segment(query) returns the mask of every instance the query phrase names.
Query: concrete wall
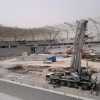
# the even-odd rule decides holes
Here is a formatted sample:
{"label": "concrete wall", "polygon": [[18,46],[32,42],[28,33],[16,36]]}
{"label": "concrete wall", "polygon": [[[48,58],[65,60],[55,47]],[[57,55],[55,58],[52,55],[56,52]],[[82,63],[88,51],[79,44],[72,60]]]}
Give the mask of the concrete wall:
{"label": "concrete wall", "polygon": [[30,47],[25,47],[21,46],[23,47],[11,48],[0,48],[0,57],[4,57],[13,56],[18,56],[22,55],[23,52],[31,52],[31,51]]}
{"label": "concrete wall", "polygon": [[[9,95],[15,97],[21,98],[23,100],[88,100],[90,99],[83,98],[76,96],[78,97],[72,96],[66,95],[66,96],[62,93],[58,93],[45,89],[35,87],[27,86],[23,84],[23,85],[18,84],[20,83],[14,83],[10,81],[2,80],[0,80],[0,93],[8,94]],[[5,100],[7,100],[6,98]]]}

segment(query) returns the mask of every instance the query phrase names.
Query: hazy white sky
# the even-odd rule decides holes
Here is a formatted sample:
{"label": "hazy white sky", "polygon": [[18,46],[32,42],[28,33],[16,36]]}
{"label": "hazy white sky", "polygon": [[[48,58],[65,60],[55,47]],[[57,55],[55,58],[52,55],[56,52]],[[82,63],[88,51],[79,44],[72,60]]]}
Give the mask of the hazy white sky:
{"label": "hazy white sky", "polygon": [[56,24],[63,23],[65,21],[71,22],[72,21],[80,18],[89,17],[93,17],[100,16],[100,0],[0,0],[0,24],[12,26],[25,27],[40,27],[40,26]]}

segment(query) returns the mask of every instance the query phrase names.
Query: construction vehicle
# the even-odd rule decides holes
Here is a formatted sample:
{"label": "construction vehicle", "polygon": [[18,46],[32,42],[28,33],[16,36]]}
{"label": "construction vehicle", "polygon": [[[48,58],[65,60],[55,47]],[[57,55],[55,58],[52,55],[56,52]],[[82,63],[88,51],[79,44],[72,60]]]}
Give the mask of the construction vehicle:
{"label": "construction vehicle", "polygon": [[92,79],[94,78],[92,78],[93,74],[88,68],[88,67],[81,66],[81,53],[83,46],[85,42],[85,37],[87,37],[85,33],[87,29],[87,26],[88,20],[80,20],[82,21],[78,21],[77,24],[76,34],[74,44],[74,48],[73,48],[74,50],[72,60],[71,66],[70,68],[66,68],[66,70],[61,72],[55,71],[57,72],[54,72],[51,74],[46,75],[46,78],[49,84],[51,84],[55,87],[56,86],[63,86],[72,87],[79,88],[87,90],[90,90],[91,88],[95,89],[97,86],[96,87],[97,83],[97,78]]}

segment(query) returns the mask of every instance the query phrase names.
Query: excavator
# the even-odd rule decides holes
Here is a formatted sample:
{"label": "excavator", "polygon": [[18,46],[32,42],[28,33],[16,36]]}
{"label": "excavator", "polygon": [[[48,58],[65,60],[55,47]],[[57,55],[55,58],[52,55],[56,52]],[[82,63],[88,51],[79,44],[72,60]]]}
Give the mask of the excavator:
{"label": "excavator", "polygon": [[89,70],[87,66],[82,66],[81,63],[81,52],[85,42],[87,35],[85,33],[87,30],[87,26],[88,20],[79,20],[81,21],[77,21],[76,36],[75,34],[74,48],[73,46],[74,51],[73,53],[71,66],[65,70],[61,72],[57,71],[53,72],[54,73],[48,74],[46,75],[46,79],[48,82],[48,83],[53,85],[54,87],[59,86],[64,86],[76,88],[81,88],[83,90],[89,90],[93,89],[96,90],[97,86],[97,77],[93,78],[93,74],[95,73],[93,73]]}

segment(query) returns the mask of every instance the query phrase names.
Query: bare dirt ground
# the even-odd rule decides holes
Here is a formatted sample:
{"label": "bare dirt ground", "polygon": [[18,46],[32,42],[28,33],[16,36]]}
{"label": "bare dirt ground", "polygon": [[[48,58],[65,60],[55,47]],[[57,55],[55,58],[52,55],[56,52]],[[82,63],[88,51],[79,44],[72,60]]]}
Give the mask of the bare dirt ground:
{"label": "bare dirt ground", "polygon": [[[100,100],[100,96],[91,95],[90,91],[83,91],[79,89],[76,89],[65,87],[54,88],[50,85],[49,85],[45,79],[45,75],[48,73],[48,69],[51,68],[59,68],[57,69],[70,66],[71,60],[71,58],[65,58],[61,61],[56,62],[48,64],[41,60],[37,61],[31,60],[22,60],[18,58],[12,58],[14,59],[9,59],[1,61],[0,62],[0,78],[3,78],[8,80],[15,81],[21,83],[27,84],[33,86],[37,86],[45,88],[54,90],[55,91],[60,91],[65,93],[66,94],[70,94],[86,97],[91,98],[95,100]],[[27,68],[27,71],[23,73],[22,74],[20,70],[20,73],[8,70],[9,67],[12,67],[18,64],[23,65],[26,70]],[[100,62],[95,62],[89,61],[88,64],[91,68],[95,68],[98,71],[100,71]],[[86,66],[86,60],[82,60],[82,66]]]}

